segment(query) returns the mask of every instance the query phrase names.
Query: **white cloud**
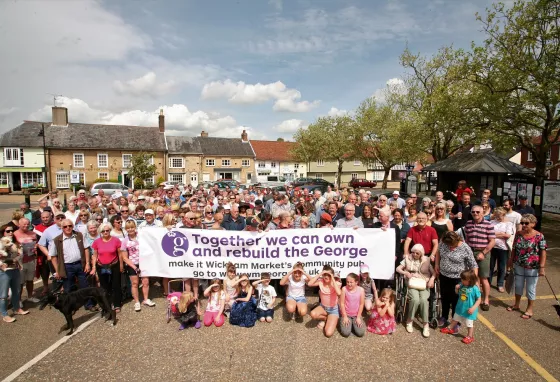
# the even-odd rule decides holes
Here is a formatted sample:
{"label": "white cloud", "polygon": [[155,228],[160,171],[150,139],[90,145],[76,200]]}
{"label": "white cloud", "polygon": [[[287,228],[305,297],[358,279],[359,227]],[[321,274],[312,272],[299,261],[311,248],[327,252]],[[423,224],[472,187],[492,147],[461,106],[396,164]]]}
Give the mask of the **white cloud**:
{"label": "white cloud", "polygon": [[157,80],[157,75],[153,72],[147,72],[144,76],[126,81],[125,82],[118,80],[114,82],[114,90],[119,94],[128,95],[136,97],[142,97],[147,96],[153,98],[167,94],[173,90],[176,85],[175,81],[171,80],[163,82]]}
{"label": "white cloud", "polygon": [[344,116],[348,114],[347,110],[345,110],[339,109],[335,107],[331,107],[331,108],[327,114],[327,115],[332,117],[337,116]]}
{"label": "white cloud", "polygon": [[371,97],[375,99],[378,103],[384,103],[386,100],[386,96],[388,91],[392,92],[401,93],[401,94],[406,91],[404,81],[399,78],[390,78],[386,83],[386,87],[375,90]]}
{"label": "white cloud", "polygon": [[297,119],[290,119],[282,122],[278,125],[274,127],[274,130],[281,133],[288,133],[292,134],[294,133],[301,128],[307,128],[308,124],[305,121]]}
{"label": "white cloud", "polygon": [[320,101],[299,101],[301,98],[301,93],[296,89],[288,88],[280,81],[267,84],[246,84],[244,81],[234,82],[229,79],[223,81],[217,81],[206,84],[202,90],[202,99],[228,99],[229,102],[240,104],[256,104],[266,102],[272,100],[276,100],[273,107],[274,111],[302,112],[306,112],[319,105]]}

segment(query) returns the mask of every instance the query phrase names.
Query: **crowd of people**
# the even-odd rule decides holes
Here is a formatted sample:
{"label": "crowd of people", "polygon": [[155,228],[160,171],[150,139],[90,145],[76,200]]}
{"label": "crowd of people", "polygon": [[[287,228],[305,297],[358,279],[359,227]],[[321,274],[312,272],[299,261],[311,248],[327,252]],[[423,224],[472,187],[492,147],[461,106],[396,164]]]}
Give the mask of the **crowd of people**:
{"label": "crowd of people", "polygon": [[[455,194],[457,201],[445,200],[442,191],[435,192],[435,199],[427,197],[420,199],[414,194],[404,200],[397,190],[391,196],[377,195],[368,190],[329,188],[324,192],[287,186],[284,192],[251,186],[245,189],[229,188],[178,187],[164,184],[153,190],[129,190],[128,195],[102,193],[88,196],[85,190],[80,190],[64,204],[55,190],[39,199],[37,209],[33,211],[24,203],[13,213],[12,220],[0,227],[0,310],[4,322],[15,322],[15,317],[8,314],[9,303],[15,315],[27,315],[21,297],[25,286],[28,303],[35,304],[49,291],[49,279],[62,283],[64,292],[90,285],[101,286],[107,293],[117,314],[123,307],[123,275],[127,275],[134,310],[156,306],[150,298],[150,286],[159,283],[182,329],[192,326],[223,325],[227,316],[232,325],[251,327],[258,321],[269,322],[273,321],[277,292],[285,295],[286,310],[294,319],[310,314],[326,336],[332,336],[338,328],[343,336],[363,336],[366,330],[378,334],[390,334],[396,330],[394,284],[389,280],[377,283],[369,277],[369,270],[364,263],[358,274],[352,273],[341,281],[335,269],[326,266],[319,275],[311,277],[299,263],[281,280],[270,280],[270,275],[263,272],[261,280],[251,282],[246,275],[238,274],[233,264],[228,265],[226,279],[207,280],[207,286],[195,279],[185,281],[181,293],[169,289],[169,280],[143,277],[141,273],[138,237],[149,227],[239,231],[263,231],[289,229],[346,228],[367,228],[395,229],[395,270],[405,281],[410,302],[405,323],[407,332],[413,332],[413,320],[418,312],[422,325],[422,335],[429,337],[428,302],[436,280],[440,284],[442,312],[439,322],[443,333],[456,333],[464,322],[469,331],[463,342],[473,342],[473,324],[479,308],[488,311],[490,288],[495,275],[497,291],[503,292],[506,270],[515,271],[515,302],[507,311],[519,311],[521,296],[526,291],[528,304],[521,317],[528,320],[532,317],[538,277],[544,275],[546,262],[546,242],[542,233],[535,230],[536,219],[526,197],[520,195],[518,206],[512,199],[505,199],[500,207],[492,198],[490,190],[484,190],[474,203],[474,191],[461,182]],[[309,311],[305,288],[318,288],[320,304]],[[34,295],[34,281],[37,277],[42,280],[43,290]],[[207,300],[205,311],[200,310],[199,289]],[[97,310],[93,301],[86,304],[86,309]]]}

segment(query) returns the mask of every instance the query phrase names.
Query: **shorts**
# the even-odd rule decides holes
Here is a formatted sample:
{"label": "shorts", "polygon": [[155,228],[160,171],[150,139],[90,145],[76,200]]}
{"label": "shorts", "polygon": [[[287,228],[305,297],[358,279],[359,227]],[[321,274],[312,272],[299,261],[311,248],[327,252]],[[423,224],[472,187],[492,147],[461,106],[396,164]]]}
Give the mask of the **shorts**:
{"label": "shorts", "polygon": [[333,307],[327,307],[322,304],[319,305],[325,310],[328,315],[334,315],[338,317],[340,316],[339,312],[339,308],[338,305]]}
{"label": "shorts", "polygon": [[265,310],[258,308],[257,309],[257,319],[259,319],[269,317],[274,318],[274,309],[269,309]]}
{"label": "shorts", "polygon": [[452,320],[463,323],[465,324],[467,328],[473,328],[474,326],[474,320],[470,319],[468,319],[455,313]]}
{"label": "shorts", "polygon": [[25,263],[22,264],[22,268],[20,271],[21,279],[22,283],[28,281],[33,281],[35,276],[36,262],[34,259],[33,261]]}
{"label": "shorts", "polygon": [[483,278],[489,278],[490,274],[490,255],[487,255],[483,260],[479,261],[477,259],[478,268],[479,266],[478,273],[478,277],[482,279]]}
{"label": "shorts", "polygon": [[297,297],[288,296],[287,295],[286,300],[293,300],[297,303],[307,303],[306,297],[305,296]]}
{"label": "shorts", "polygon": [[[127,265],[126,267],[126,271],[127,275],[132,276],[138,276],[138,273],[131,267]],[[136,265],[137,267],[139,266],[137,265]]]}

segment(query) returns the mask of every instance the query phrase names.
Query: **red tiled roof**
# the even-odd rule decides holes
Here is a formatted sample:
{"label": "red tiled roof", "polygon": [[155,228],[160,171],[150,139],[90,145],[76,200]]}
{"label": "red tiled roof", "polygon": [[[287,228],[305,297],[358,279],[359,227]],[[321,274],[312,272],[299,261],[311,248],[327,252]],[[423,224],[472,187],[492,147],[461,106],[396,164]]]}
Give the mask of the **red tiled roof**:
{"label": "red tiled roof", "polygon": [[290,151],[296,146],[296,142],[283,142],[273,141],[253,140],[249,140],[255,152],[256,158],[257,160],[268,161],[266,160],[275,161],[291,161],[290,156]]}

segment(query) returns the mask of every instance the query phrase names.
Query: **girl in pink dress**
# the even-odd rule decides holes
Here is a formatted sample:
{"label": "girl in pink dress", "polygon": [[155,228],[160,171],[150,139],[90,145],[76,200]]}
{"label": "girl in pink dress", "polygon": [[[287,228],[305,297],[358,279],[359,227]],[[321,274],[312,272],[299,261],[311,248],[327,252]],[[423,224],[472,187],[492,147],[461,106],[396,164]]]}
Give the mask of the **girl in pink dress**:
{"label": "girl in pink dress", "polygon": [[395,296],[393,290],[389,288],[382,289],[380,296],[378,297],[376,288],[374,286],[374,295],[375,303],[367,329],[372,333],[382,335],[391,334],[396,331],[395,316],[394,318],[395,308]]}

